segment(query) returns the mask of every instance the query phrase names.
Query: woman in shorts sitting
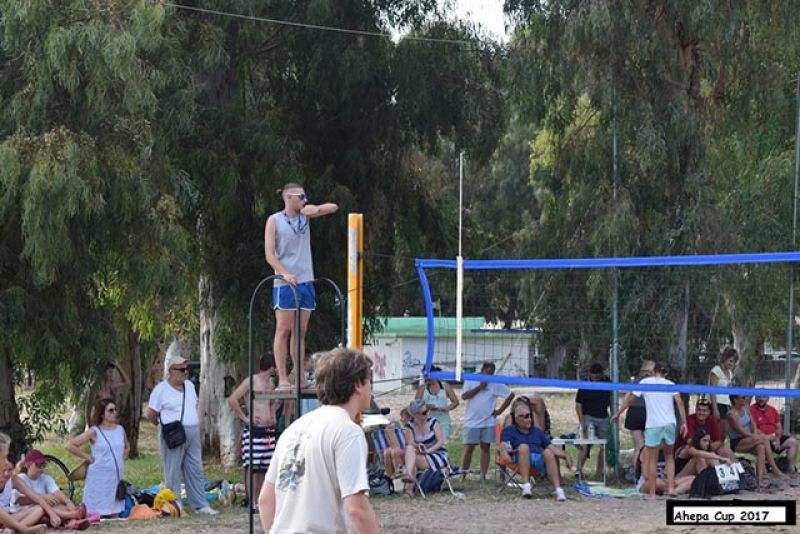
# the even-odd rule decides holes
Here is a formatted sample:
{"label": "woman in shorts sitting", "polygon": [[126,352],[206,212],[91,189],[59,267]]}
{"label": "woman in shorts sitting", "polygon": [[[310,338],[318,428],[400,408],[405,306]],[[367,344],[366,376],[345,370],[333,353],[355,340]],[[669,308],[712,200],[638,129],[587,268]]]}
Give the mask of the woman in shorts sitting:
{"label": "woman in shorts sitting", "polygon": [[758,432],[753,423],[749,407],[749,397],[742,395],[730,395],[731,407],[727,414],[731,449],[735,452],[751,452],[757,456],[756,469],[756,477],[761,488],[768,461],[775,476],[781,480],[789,480],[788,476],[781,471],[776,464],[772,453],[770,440],[769,436]]}
{"label": "woman in shorts sitting", "polygon": [[731,464],[732,460],[714,453],[711,449],[711,436],[704,428],[698,428],[690,441],[677,450],[675,454],[675,469],[677,478],[698,474],[710,465],[718,465],[724,463]]}

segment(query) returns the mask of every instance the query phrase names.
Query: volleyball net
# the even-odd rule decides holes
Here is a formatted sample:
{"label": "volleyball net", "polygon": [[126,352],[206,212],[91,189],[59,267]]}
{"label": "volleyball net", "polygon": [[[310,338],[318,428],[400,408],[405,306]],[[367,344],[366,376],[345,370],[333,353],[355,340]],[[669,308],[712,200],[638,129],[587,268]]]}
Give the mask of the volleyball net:
{"label": "volleyball net", "polygon": [[[793,376],[800,361],[786,347],[790,279],[800,258],[799,252],[571,259],[477,260],[417,259],[416,265],[422,289],[427,322],[426,376],[447,380],[477,380],[530,386],[628,391],[669,391],[693,394],[760,394],[772,397],[800,397],[800,390],[786,388],[785,364],[780,353],[787,353]],[[707,385],[708,374],[722,347],[737,344],[743,353],[733,387],[720,388]],[[644,359],[668,363],[675,386],[641,385],[631,383]],[[589,382],[578,379],[589,362],[605,363],[616,382]],[[492,361],[496,367],[495,375],[479,374],[484,361]]]}

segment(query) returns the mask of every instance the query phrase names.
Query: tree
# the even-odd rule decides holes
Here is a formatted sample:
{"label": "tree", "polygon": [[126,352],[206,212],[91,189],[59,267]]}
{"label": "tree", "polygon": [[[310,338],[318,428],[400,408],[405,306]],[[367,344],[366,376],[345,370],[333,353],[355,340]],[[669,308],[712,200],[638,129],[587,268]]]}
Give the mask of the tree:
{"label": "tree", "polygon": [[[179,295],[181,279],[173,276],[179,264],[169,249],[182,241],[173,196],[182,176],[165,156],[164,133],[180,131],[192,114],[190,77],[177,59],[162,6],[141,1],[43,3],[2,1],[0,5],[3,86],[2,141],[0,145],[0,189],[3,268],[0,283],[5,333],[0,344],[3,376],[12,376],[15,368],[29,368],[36,374],[38,390],[55,403],[69,393],[76,394],[102,372],[103,364],[124,346],[122,364],[137,375],[140,339],[157,336],[161,326],[154,310],[168,308],[172,295]],[[0,402],[9,408],[1,414],[0,426],[7,427],[20,423],[11,386],[4,380]],[[140,407],[138,394],[132,391],[125,425],[135,448]]]}
{"label": "tree", "polygon": [[[688,2],[626,5],[610,2],[544,2],[517,0],[506,2],[506,11],[519,22],[510,49],[515,108],[538,129],[531,151],[531,183],[540,205],[539,223],[529,244],[540,255],[566,256],[649,255],[769,250],[785,239],[786,232],[769,213],[771,202],[781,205],[780,188],[770,185],[787,180],[785,156],[790,135],[789,122],[765,119],[780,114],[790,96],[789,85],[776,83],[797,67],[781,60],[796,52],[796,29],[785,21],[792,19],[783,8],[754,2],[712,7]],[[636,358],[669,353],[678,364],[687,358],[688,340],[711,348],[734,338],[746,354],[775,325],[768,305],[781,291],[768,282],[754,292],[747,282],[749,269],[720,269],[711,280],[722,279],[722,284],[709,284],[709,273],[677,273],[664,269],[641,276],[621,271],[621,338],[631,371],[637,365]],[[546,307],[544,319],[553,323],[545,333],[561,339],[559,311],[574,318],[588,308],[602,313],[578,322],[579,333],[567,333],[568,339],[586,339],[588,324],[602,325],[589,351],[598,355],[606,353],[610,280],[588,276],[576,283],[588,300]],[[616,196],[612,193],[611,128],[619,139],[619,181]],[[725,207],[744,204],[765,217],[741,218]],[[744,158],[728,158],[730,144],[758,148],[740,152]],[[715,293],[724,295],[725,314],[714,313]],[[712,315],[726,324],[713,333],[705,329]],[[683,335],[683,346],[676,342],[686,328],[700,328]],[[736,187],[721,185],[732,178]]]}

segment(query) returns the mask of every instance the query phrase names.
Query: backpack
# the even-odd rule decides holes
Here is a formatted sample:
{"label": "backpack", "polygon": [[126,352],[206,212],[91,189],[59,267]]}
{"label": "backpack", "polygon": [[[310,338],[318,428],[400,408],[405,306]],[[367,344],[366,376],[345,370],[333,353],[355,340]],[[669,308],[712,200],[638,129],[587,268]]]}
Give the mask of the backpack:
{"label": "backpack", "polygon": [[418,483],[421,490],[425,495],[432,493],[440,492],[444,481],[444,476],[442,472],[438,470],[426,469],[418,479]]}
{"label": "backpack", "polygon": [[739,490],[756,491],[758,488],[758,483],[755,470],[751,463],[748,461],[741,461],[740,463],[743,469],[743,472],[739,473]]}
{"label": "backpack", "polygon": [[714,466],[708,466],[696,476],[691,486],[690,493],[690,497],[708,498],[725,494],[738,493],[738,483],[734,489],[730,483],[724,489],[720,484],[717,472]]}
{"label": "backpack", "polygon": [[375,469],[368,472],[369,496],[384,496],[393,495],[394,491],[393,481],[386,477],[381,469]]}

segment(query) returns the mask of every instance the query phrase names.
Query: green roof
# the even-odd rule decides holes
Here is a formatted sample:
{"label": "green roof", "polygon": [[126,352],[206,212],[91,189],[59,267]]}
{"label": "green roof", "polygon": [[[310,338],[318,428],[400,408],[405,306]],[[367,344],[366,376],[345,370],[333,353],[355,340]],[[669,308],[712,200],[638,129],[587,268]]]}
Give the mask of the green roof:
{"label": "green roof", "polygon": [[[411,337],[427,337],[427,317],[412,317],[398,316],[379,319],[383,328],[372,333],[373,337],[380,338]],[[510,337],[531,336],[534,332],[527,330],[483,329],[485,322],[483,317],[463,317],[462,321],[463,335],[467,337],[473,337],[487,335],[502,337]],[[434,330],[440,336],[448,332],[455,337],[456,325],[456,317],[434,317]]]}

